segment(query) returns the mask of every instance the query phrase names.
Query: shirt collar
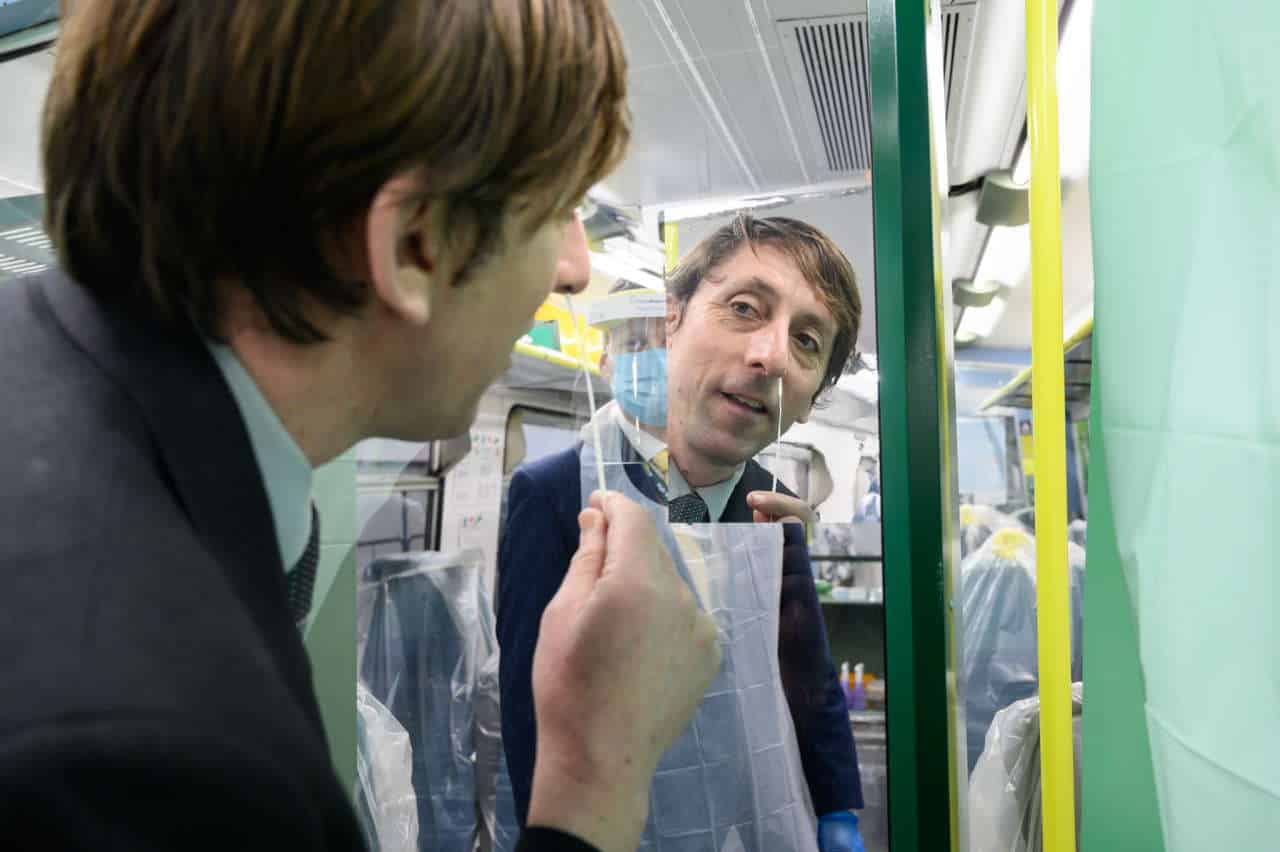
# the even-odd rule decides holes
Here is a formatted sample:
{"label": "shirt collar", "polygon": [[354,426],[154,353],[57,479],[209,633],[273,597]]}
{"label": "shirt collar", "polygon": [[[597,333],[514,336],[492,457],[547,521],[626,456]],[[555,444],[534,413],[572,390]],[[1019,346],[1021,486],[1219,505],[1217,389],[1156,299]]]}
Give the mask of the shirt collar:
{"label": "shirt collar", "polygon": [[230,347],[209,342],[208,346],[231,391],[246,427],[271,508],[282,564],[286,571],[290,570],[304,553],[311,533],[311,498],[313,470],[304,453],[286,429],[250,374]]}
{"label": "shirt collar", "polygon": [[718,523],[725,511],[732,493],[737,486],[745,470],[745,463],[738,466],[730,477],[718,483],[693,489],[685,479],[675,463],[670,463],[668,470],[668,499],[672,500],[689,493],[697,493],[707,505],[709,518]]}
{"label": "shirt collar", "polygon": [[645,462],[650,462],[660,452],[667,449],[666,443],[660,439],[639,428],[632,422],[628,420],[621,408],[614,400],[607,404],[612,407],[612,418],[619,427],[628,441]]}

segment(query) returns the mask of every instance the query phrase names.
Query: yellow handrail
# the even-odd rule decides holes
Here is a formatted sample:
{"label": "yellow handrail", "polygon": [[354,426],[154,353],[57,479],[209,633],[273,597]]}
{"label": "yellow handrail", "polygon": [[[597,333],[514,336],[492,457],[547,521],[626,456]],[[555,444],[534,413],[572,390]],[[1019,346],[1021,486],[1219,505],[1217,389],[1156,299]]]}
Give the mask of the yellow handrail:
{"label": "yellow handrail", "polygon": [[1042,809],[1044,852],[1075,852],[1072,704],[1070,685],[1070,632],[1067,551],[1065,384],[1062,342],[1063,317],[1061,203],[1056,65],[1058,41],[1057,0],[1026,0],[1027,22],[1028,132],[1031,159],[1030,220],[1032,255],[1032,403],[1036,457],[1037,594],[1040,695]]}
{"label": "yellow handrail", "polygon": [[[979,405],[977,411],[982,412],[1002,404],[1007,397],[1025,383],[1030,381],[1033,372],[1032,368],[1028,366]],[[1093,318],[1089,316],[1066,340],[1063,345],[1063,353],[1064,357],[1076,346],[1092,335],[1094,326]]]}

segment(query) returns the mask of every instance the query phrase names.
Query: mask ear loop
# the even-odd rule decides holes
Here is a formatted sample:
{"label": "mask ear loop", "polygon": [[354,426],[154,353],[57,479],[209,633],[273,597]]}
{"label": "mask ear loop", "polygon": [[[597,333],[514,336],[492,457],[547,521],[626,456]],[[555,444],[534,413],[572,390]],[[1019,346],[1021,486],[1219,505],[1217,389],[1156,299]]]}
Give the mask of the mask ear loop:
{"label": "mask ear loop", "polygon": [[[584,358],[580,354],[579,362],[586,384],[589,407],[591,413],[590,428],[592,435],[599,491],[603,494],[607,491],[602,452],[602,444],[600,436],[598,419],[595,415],[596,411],[593,383]],[[583,328],[580,324],[570,295],[565,293],[564,298],[574,325],[576,333],[584,334]],[[579,346],[580,352],[585,351],[585,346]]]}
{"label": "mask ear loop", "polygon": [[[636,389],[639,389],[638,375],[638,358],[633,356],[631,359],[631,366],[633,383],[631,388]],[[641,422],[639,416],[635,415],[635,427],[638,433],[641,429]]]}

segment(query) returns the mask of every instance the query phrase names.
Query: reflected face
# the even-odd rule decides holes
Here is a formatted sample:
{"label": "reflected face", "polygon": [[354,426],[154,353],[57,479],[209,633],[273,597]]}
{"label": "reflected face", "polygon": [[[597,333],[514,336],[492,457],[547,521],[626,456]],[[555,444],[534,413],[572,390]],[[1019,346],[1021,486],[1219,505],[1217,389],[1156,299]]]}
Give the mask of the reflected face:
{"label": "reflected face", "polygon": [[387,403],[404,407],[413,420],[398,431],[411,433],[416,441],[462,434],[474,420],[481,395],[509,368],[514,343],[528,331],[535,312],[552,291],[580,293],[589,281],[589,259],[583,226],[575,214],[545,223],[531,233],[519,215],[510,215],[491,253],[459,285],[434,287],[431,317],[425,327],[416,330],[416,348],[394,383],[399,397]]}
{"label": "reflected face", "polygon": [[609,330],[605,350],[602,354],[600,364],[601,373],[607,382],[612,380],[614,365],[619,355],[639,352],[649,349],[661,349],[666,347],[665,328],[665,320],[656,317],[647,319],[632,319]]}
{"label": "reflected face", "polygon": [[683,470],[697,466],[730,469],[748,460],[777,438],[779,422],[784,433],[793,423],[806,420],[828,363],[836,331],[835,320],[788,254],[767,245],[745,246],[709,274],[701,283],[681,313],[679,305],[669,305],[667,333],[670,380],[669,443]]}

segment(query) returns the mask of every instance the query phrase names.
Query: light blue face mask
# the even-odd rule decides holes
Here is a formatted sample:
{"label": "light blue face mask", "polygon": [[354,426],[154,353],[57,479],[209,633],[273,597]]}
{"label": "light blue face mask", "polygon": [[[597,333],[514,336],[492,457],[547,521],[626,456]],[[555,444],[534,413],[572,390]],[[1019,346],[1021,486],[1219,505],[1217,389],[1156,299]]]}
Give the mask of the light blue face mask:
{"label": "light blue face mask", "polygon": [[614,356],[612,391],[614,398],[628,416],[636,419],[642,424],[655,427],[665,427],[667,420],[667,350],[663,348],[651,348],[635,352],[623,352]]}

